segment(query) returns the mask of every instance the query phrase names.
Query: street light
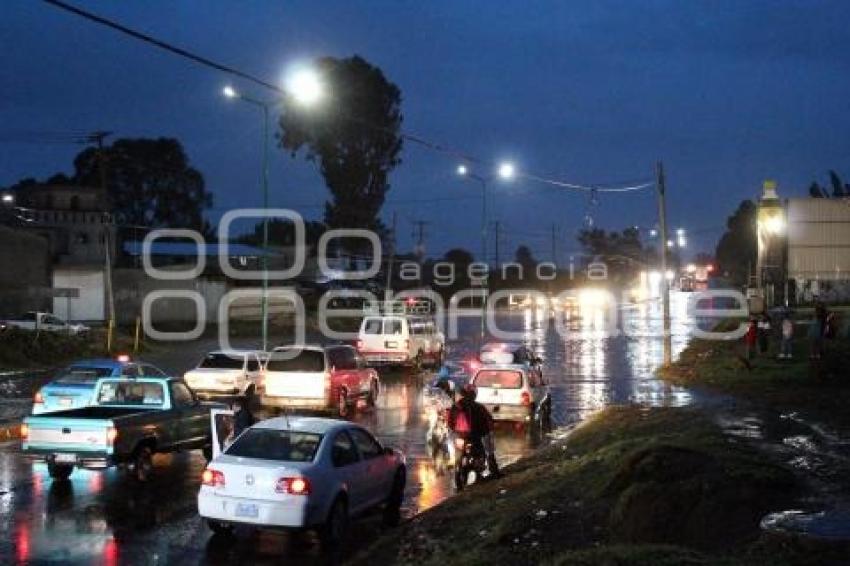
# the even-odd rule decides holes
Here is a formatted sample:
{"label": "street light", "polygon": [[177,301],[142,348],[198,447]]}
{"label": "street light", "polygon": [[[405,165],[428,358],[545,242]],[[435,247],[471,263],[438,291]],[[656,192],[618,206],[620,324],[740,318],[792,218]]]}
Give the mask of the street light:
{"label": "street light", "polygon": [[[490,178],[481,176],[471,171],[466,164],[459,164],[455,170],[459,176],[472,179],[480,183],[482,190],[481,244],[481,253],[482,261],[487,263],[487,189]],[[513,178],[515,174],[515,169],[513,164],[508,162],[503,162],[498,167],[496,171],[497,176],[504,180],[509,180]],[[485,333],[485,313],[483,312],[486,305],[486,294],[482,307],[481,330],[481,337],[482,343]]]}
{"label": "street light", "polygon": [[[263,118],[262,176],[263,210],[267,212],[269,204],[268,183],[269,133],[269,118],[273,102],[259,100],[240,93],[232,85],[226,85],[222,90],[222,95],[229,99],[237,99],[253,105],[261,109]],[[287,91],[300,106],[308,106],[318,101],[324,93],[318,77],[313,71],[302,69],[292,74],[287,85]],[[261,312],[262,320],[262,346],[264,351],[268,350],[268,252],[268,214],[263,216],[263,254],[261,258],[261,263],[263,275],[262,282]]]}
{"label": "street light", "polygon": [[498,169],[498,173],[499,177],[505,180],[511,180],[515,175],[515,168],[513,164],[509,162],[504,162],[499,165]]}
{"label": "street light", "polygon": [[8,205],[14,203],[15,198],[13,197],[15,196],[10,193],[4,193],[2,196],[2,201],[3,203]]}

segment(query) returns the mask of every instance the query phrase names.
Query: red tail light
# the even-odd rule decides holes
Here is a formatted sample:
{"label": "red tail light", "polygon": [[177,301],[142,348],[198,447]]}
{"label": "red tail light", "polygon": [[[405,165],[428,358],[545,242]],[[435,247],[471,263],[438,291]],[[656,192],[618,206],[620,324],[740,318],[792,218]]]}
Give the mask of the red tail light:
{"label": "red tail light", "polygon": [[217,470],[207,468],[203,471],[202,478],[202,484],[206,486],[213,487],[225,487],[225,478],[223,473]]}
{"label": "red tail light", "polygon": [[521,404],[527,406],[531,404],[531,398],[529,393],[525,391],[524,390],[521,394]]}
{"label": "red tail light", "polygon": [[43,404],[44,402],[44,398],[41,392],[39,390],[34,396],[34,404]]}
{"label": "red tail light", "polygon": [[311,484],[307,478],[299,477],[286,477],[278,480],[275,487],[275,491],[278,493],[296,495],[307,495],[311,493]]}

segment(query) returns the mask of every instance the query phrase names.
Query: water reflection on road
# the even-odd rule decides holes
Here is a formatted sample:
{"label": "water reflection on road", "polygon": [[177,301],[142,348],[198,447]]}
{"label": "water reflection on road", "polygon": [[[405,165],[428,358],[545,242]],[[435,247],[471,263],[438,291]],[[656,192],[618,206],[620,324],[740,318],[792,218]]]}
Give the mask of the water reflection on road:
{"label": "water reflection on road", "polygon": [[[91,564],[143,563],[276,563],[282,556],[295,561],[319,561],[318,551],[310,539],[267,532],[241,533],[237,540],[225,545],[212,538],[197,515],[195,499],[204,462],[199,454],[164,456],[155,458],[155,473],[150,485],[139,486],[114,469],[104,472],[75,471],[70,482],[52,483],[44,466],[25,462],[17,448],[7,443],[0,451],[0,522],[8,536],[0,542],[0,563],[48,561]],[[655,380],[653,372],[662,360],[661,319],[657,302],[618,307],[620,333],[608,333],[604,313],[590,311],[566,321],[567,334],[556,333],[552,319],[540,311],[526,311],[498,316],[499,328],[513,331],[544,358],[544,373],[553,395],[553,424],[558,428],[567,426],[612,403],[644,403],[652,405],[681,405],[689,402],[688,393]],[[435,505],[453,493],[450,474],[428,454],[425,439],[427,424],[422,411],[423,385],[433,374],[383,374],[383,392],[375,410],[358,412],[353,419],[371,429],[386,444],[402,449],[408,456],[408,483],[403,510],[407,517]],[[529,454],[545,438],[502,426],[497,436],[497,452],[502,466]],[[478,318],[460,321],[462,339],[450,341],[452,357],[463,358],[478,348]],[[676,353],[686,344],[689,322],[685,316],[685,296],[673,295],[673,346]],[[382,530],[376,517],[355,522],[354,544],[373,538]],[[197,361],[197,353],[191,350],[187,356],[152,361],[172,372],[181,374]]]}

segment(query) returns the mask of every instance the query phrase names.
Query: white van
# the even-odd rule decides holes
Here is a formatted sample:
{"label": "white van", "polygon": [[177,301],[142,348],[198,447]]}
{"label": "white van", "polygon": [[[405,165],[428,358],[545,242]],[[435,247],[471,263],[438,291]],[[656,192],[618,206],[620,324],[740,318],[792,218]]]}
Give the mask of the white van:
{"label": "white van", "polygon": [[421,367],[428,362],[434,367],[439,366],[443,358],[445,339],[432,320],[421,317],[411,317],[404,315],[373,315],[365,317],[361,324],[357,344],[357,349],[370,365],[384,364]]}

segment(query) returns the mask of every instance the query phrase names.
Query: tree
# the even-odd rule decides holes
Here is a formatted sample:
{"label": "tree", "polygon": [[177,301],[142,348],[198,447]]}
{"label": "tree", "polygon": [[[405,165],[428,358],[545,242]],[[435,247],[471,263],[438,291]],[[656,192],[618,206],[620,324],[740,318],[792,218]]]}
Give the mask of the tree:
{"label": "tree", "polygon": [[750,273],[755,266],[757,257],[757,206],[752,200],[743,200],[735,212],[727,221],[727,230],[718,242],[715,256],[719,266],[719,272],[728,277],[733,284],[740,285],[747,285]]}
{"label": "tree", "polygon": [[618,232],[614,231],[608,232],[600,228],[593,228],[581,230],[578,236],[578,241],[586,253],[597,261],[603,261],[607,266],[609,277],[616,282],[622,283],[635,276],[639,270],[646,265],[648,252],[643,247],[638,229],[630,227]]}
{"label": "tree", "polygon": [[294,155],[303,150],[308,160],[316,161],[333,198],[325,205],[325,223],[332,228],[354,228],[374,230],[382,234],[386,231],[377,217],[390,187],[388,175],[400,161],[399,155],[402,147],[400,128],[402,120],[400,89],[386,79],[381,70],[358,56],[345,59],[321,58],[317,65],[328,93],[328,102],[313,111],[301,109],[289,104],[280,119],[280,146]]}
{"label": "tree", "polygon": [[[269,219],[268,226],[268,241],[271,246],[289,246],[294,245],[295,239],[295,235],[292,221],[274,218],[276,219]],[[323,223],[314,221],[305,221],[305,245],[316,245],[322,234],[327,230]],[[237,240],[241,243],[258,246],[262,244],[263,240],[263,223],[258,221],[255,225],[251,233],[240,236]]]}
{"label": "tree", "polygon": [[529,247],[525,245],[519,245],[515,253],[515,262],[521,265],[525,274],[535,273],[536,268],[538,263]]}
{"label": "tree", "polygon": [[[209,228],[203,217],[203,212],[212,205],[212,196],[206,189],[202,174],[191,166],[180,142],[174,138],[139,139],[119,139],[103,149],[106,166],[106,182],[111,211],[120,218],[120,223],[155,228],[162,227],[185,228],[208,232]],[[96,148],[87,148],[74,159],[75,174],[72,180],[76,185],[101,186],[100,157]]]}
{"label": "tree", "polygon": [[850,197],[850,184],[844,183],[835,170],[829,170],[831,193],[826,187],[822,186],[816,181],[812,182],[809,187],[809,195],[813,198],[839,198]]}

